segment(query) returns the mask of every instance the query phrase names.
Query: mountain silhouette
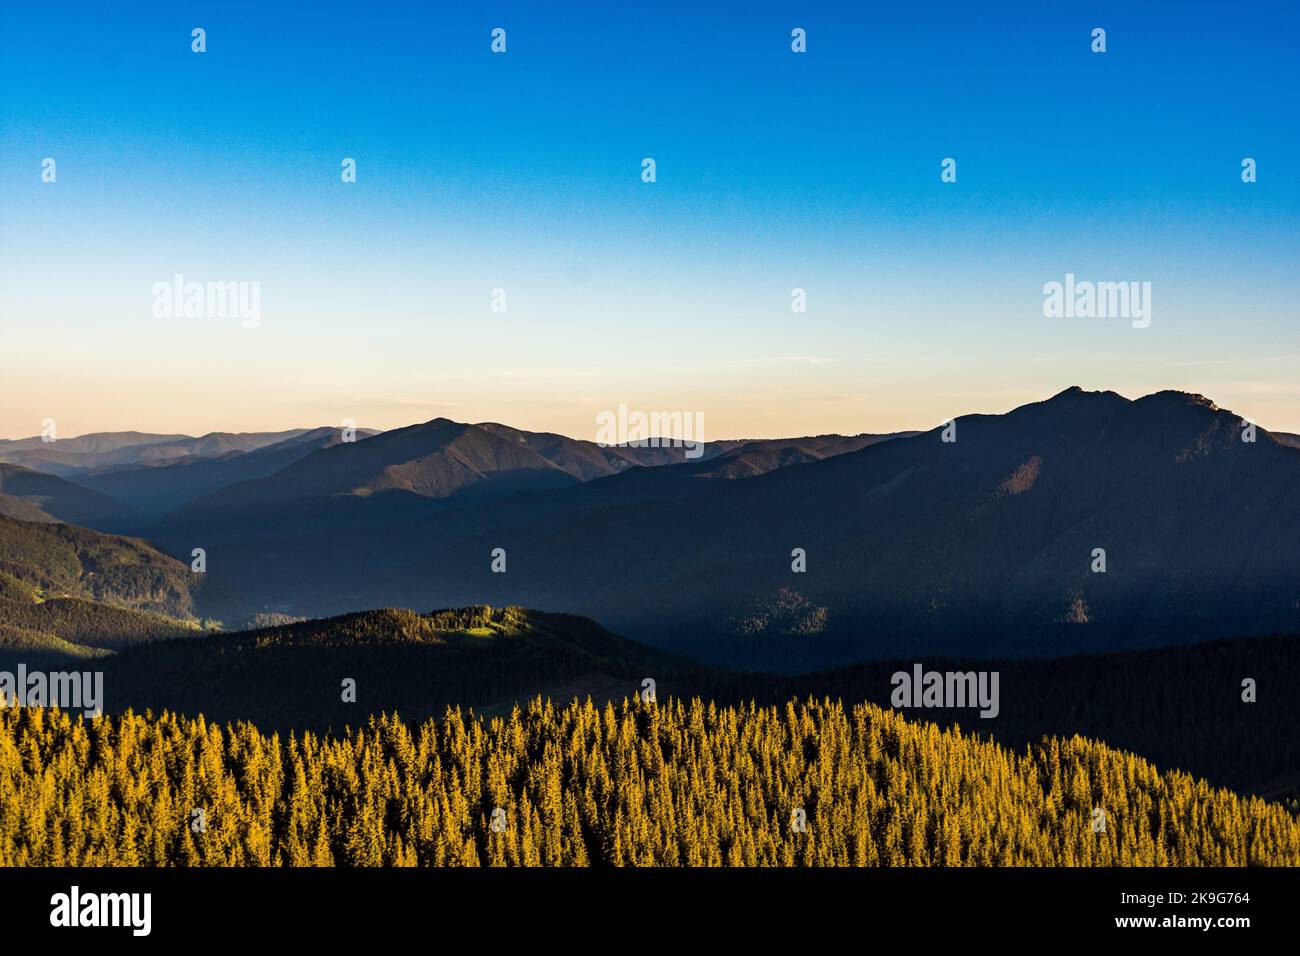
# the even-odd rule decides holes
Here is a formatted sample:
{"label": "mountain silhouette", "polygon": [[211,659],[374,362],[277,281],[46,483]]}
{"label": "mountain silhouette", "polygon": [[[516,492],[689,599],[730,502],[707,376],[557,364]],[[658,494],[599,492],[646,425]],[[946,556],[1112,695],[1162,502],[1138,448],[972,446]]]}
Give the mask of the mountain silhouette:
{"label": "mountain silhouette", "polygon": [[[337,613],[372,604],[445,607],[482,601],[585,613],[630,637],[723,663],[805,670],[874,657],[934,651],[1032,656],[1151,645],[1300,627],[1300,558],[1293,543],[1300,528],[1300,451],[1261,430],[1247,443],[1241,418],[1196,395],[1165,391],[1137,399],[1073,388],[1004,414],[962,416],[949,442],[942,426],[816,460],[805,452],[763,451],[778,467],[754,466],[749,451],[657,468],[631,467],[584,482],[579,459],[552,460],[505,432],[440,420],[315,452],[269,478],[234,486],[180,510],[159,533],[174,554],[207,542],[241,608],[309,614]],[[507,573],[492,573],[490,556],[497,547],[508,553]],[[792,571],[796,547],[806,553],[806,572]],[[1096,549],[1105,551],[1105,571],[1093,571]]]}
{"label": "mountain silhouette", "polygon": [[[719,664],[798,672],[911,653],[1030,656],[1145,647],[1235,635],[1300,630],[1300,556],[1292,544],[1300,527],[1300,448],[1197,395],[1167,390],[1134,400],[1075,387],[1000,415],[967,415],[926,432],[709,443],[697,460],[677,448],[610,446],[490,423],[471,425],[442,418],[344,443],[337,429],[307,430],[251,450],[187,463],[102,468],[80,479],[128,500],[124,503],[51,476],[0,465],[0,505],[10,516],[140,532],[183,561],[202,546],[209,559],[208,616],[236,623],[258,615],[322,616],[376,606],[520,605],[589,615],[629,637]],[[136,515],[129,505],[147,499],[153,517]],[[503,552],[506,572],[494,572],[494,556]],[[156,517],[173,500],[180,508]]]}

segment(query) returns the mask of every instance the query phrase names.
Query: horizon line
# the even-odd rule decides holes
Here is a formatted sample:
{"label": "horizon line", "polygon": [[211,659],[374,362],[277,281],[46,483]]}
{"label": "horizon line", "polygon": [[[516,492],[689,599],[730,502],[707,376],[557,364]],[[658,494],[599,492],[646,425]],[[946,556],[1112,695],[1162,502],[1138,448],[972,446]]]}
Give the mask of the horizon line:
{"label": "horizon line", "polygon": [[[232,437],[289,433],[303,434],[324,429],[334,430],[351,427],[360,432],[371,432],[370,437],[422,426],[441,421],[478,428],[494,425],[533,435],[557,435],[572,441],[601,445],[592,438],[575,436],[564,432],[521,428],[492,418],[476,422],[459,421],[442,415],[429,419],[415,421],[389,428],[383,428],[353,424],[324,424],[255,430],[230,431],[216,430],[193,434],[174,432],[153,432],[130,428],[118,430],[96,430],[53,440],[50,444],[100,436],[143,435],[166,440],[194,440],[223,435]],[[959,414],[924,428],[894,428],[886,431],[787,433],[766,437],[747,436],[703,439],[700,444],[707,445],[723,442],[751,442],[833,437],[851,438],[869,436],[919,434],[940,427],[947,422],[975,415],[1004,415],[1025,407],[1050,401],[1074,392],[1086,395],[1112,394],[1130,403],[1162,394],[1171,393],[1202,400],[1216,409],[1234,414],[1203,393],[1171,388],[1159,389],[1131,398],[1113,389],[1086,389],[1078,385],[1072,385],[1053,393],[1046,398],[1024,401],[1001,412],[970,412]],[[0,443],[15,443],[40,439],[40,434],[0,438]],[[1292,434],[1284,429],[1270,428],[1254,423],[1263,430],[1283,434]],[[651,435],[647,438],[671,439],[671,436]],[[600,447],[621,447],[624,443]]]}

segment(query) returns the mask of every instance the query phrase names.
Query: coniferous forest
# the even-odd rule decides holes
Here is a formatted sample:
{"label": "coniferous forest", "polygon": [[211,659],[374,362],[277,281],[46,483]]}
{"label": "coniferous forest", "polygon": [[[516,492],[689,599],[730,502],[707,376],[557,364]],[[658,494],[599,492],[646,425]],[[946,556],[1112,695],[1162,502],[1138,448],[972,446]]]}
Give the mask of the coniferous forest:
{"label": "coniferous forest", "polygon": [[1161,772],[1143,759],[1082,738],[1047,739],[1017,751],[864,704],[849,706],[827,700],[721,707],[698,700],[556,705],[540,699],[490,720],[456,710],[414,727],[388,715],[337,736],[263,734],[250,724],[220,725],[183,717],[130,713],[91,719],[35,708],[0,708],[0,866],[414,866],[843,865],[890,866],[1295,865],[1300,862],[1300,823],[1281,806],[1220,789],[1180,772]]}

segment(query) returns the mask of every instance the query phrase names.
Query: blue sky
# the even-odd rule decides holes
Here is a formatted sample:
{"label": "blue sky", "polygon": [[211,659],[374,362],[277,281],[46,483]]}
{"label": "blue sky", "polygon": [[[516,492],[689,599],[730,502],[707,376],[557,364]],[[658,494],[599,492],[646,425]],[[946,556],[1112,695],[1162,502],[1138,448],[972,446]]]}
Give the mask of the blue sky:
{"label": "blue sky", "polygon": [[[386,428],[443,415],[593,437],[597,413],[618,407],[705,412],[710,438],[927,427],[955,413],[1002,410],[1076,384],[1134,395],[1166,387],[1197,391],[1268,426],[1300,432],[1300,187],[1290,169],[1300,138],[1296,5],[1098,4],[740,4],[126,3],[7,7],[0,39],[0,319],[1,437],[32,435],[52,416],[63,435],[130,428],[190,432],[284,428],[353,420]],[[1089,280],[1152,282],[1152,326],[1138,330],[1124,320],[1044,318],[1041,286],[1070,272]],[[254,330],[220,318],[160,319],[151,314],[151,286],[182,272],[188,279],[260,282],[262,319]],[[807,29],[808,53],[790,52],[791,28]],[[1258,160],[1259,182],[1241,183],[1242,157]],[[341,158],[357,159],[358,182],[340,183]],[[507,29],[507,54],[490,53],[492,28]],[[957,183],[940,183],[942,158],[957,159]],[[1107,29],[1107,53],[1090,52],[1092,28]],[[207,30],[207,53],[190,52],[192,28]],[[658,182],[641,183],[641,159],[656,159]],[[807,289],[808,312],[791,312],[792,288]],[[42,158],[56,158],[58,181],[41,183]],[[491,312],[491,289],[506,289],[507,312]]]}

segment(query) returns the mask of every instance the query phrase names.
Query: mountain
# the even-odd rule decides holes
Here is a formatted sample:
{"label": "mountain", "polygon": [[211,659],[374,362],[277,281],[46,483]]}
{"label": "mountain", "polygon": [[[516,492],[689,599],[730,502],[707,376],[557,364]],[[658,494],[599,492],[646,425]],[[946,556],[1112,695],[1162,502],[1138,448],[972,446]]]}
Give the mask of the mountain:
{"label": "mountain", "polygon": [[197,634],[195,598],[198,586],[189,568],[138,540],[104,534],[64,524],[34,523],[0,517],[0,658],[7,660],[27,654],[89,656],[144,640]]}
{"label": "mountain", "polygon": [[[725,665],[741,659],[764,669],[814,670],[865,659],[925,653],[1038,656],[1187,642],[1247,633],[1300,631],[1300,497],[1300,452],[1260,430],[1254,443],[1242,442],[1241,419],[1200,396],[1164,391],[1137,400],[1075,388],[1004,414],[961,416],[948,443],[941,428],[770,470],[717,460],[635,469],[584,482],[527,446],[444,420],[313,453],[268,480],[235,486],[181,510],[158,535],[177,554],[202,541],[221,557],[214,571],[244,608],[317,616],[369,605],[453,606],[482,601],[571,611],[600,619],[622,634]],[[491,488],[488,469],[526,479],[497,484],[491,497],[464,491]],[[508,572],[492,573],[495,548],[508,552]],[[807,572],[792,572],[793,549],[806,552]],[[1106,572],[1092,572],[1097,548],[1105,550]]]}
{"label": "mountain", "polygon": [[107,462],[118,456],[130,455],[129,449],[161,445],[185,440],[187,436],[176,434],[166,435],[130,431],[110,433],[93,433],[67,439],[48,441],[40,436],[14,440],[0,439],[0,462],[19,464],[41,471],[66,477],[93,465],[95,461]]}
{"label": "mountain", "polygon": [[61,452],[65,454],[110,454],[126,448],[177,442],[187,440],[189,436],[178,434],[159,434],[131,431],[92,433],[76,437],[52,440],[37,436],[21,439],[0,439],[0,454],[44,450]]}
{"label": "mountain", "polygon": [[[764,666],[804,669],[895,653],[1053,654],[1300,628],[1300,555],[1293,543],[1300,528],[1300,454],[1262,432],[1255,443],[1241,442],[1240,418],[1197,396],[1166,392],[1136,400],[1074,389],[1000,416],[969,416],[956,421],[956,442],[945,443],[942,429],[740,481],[693,485],[659,501],[640,494],[621,508],[613,493],[588,514],[569,510],[562,526],[515,516],[511,527],[475,515],[481,534],[462,526],[447,551],[430,557],[444,577],[467,587],[478,570],[479,594],[592,614],[636,638],[675,628],[673,649],[726,663],[736,659],[738,643]],[[509,548],[517,578],[489,577],[466,556],[461,574],[450,553],[483,555],[490,541]],[[785,589],[807,605],[802,614],[768,613]],[[794,547],[807,552],[807,574],[790,571]],[[1106,573],[1091,572],[1095,548],[1106,549]],[[432,539],[431,522],[411,534]]]}
{"label": "mountain", "polygon": [[[555,434],[526,432],[496,423],[481,423],[474,427],[533,450],[563,470],[584,481],[620,473],[634,466],[651,467],[695,465],[694,474],[710,477],[732,477],[759,473],[799,461],[815,460],[856,450],[897,435],[826,435],[784,439],[735,439],[702,443],[698,457],[686,458],[683,449],[669,445],[600,445]],[[698,467],[713,461],[716,472]]]}
{"label": "mountain", "polygon": [[27,521],[58,521],[99,528],[121,528],[129,526],[137,519],[134,509],[118,500],[53,475],[37,472],[16,465],[0,464],[0,515]]}
{"label": "mountain", "polygon": [[752,440],[742,442],[719,452],[713,457],[705,456],[698,462],[682,466],[683,472],[689,472],[693,477],[737,479],[753,477],[791,465],[812,462],[860,450],[871,445],[895,438],[912,436],[916,432],[901,432],[880,435],[865,434],[854,436],[826,435],[792,439]]}
{"label": "mountain", "polygon": [[[819,436],[800,439],[709,443],[698,459],[687,459],[680,447],[603,446],[555,434],[527,432],[495,423],[472,425],[441,419],[390,431],[358,449],[332,441],[319,452],[296,461],[261,480],[246,482],[200,498],[189,511],[254,510],[318,503],[341,496],[368,497],[390,493],[436,500],[468,493],[498,495],[521,491],[560,488],[641,467],[714,462],[719,474],[757,473],[799,460],[814,460],[850,451],[891,436]],[[139,472],[131,472],[110,486],[87,481],[90,486],[118,491]]]}
{"label": "mountain", "polygon": [[552,433],[537,433],[520,430],[496,423],[482,423],[473,427],[509,442],[529,449],[565,472],[583,481],[614,474],[626,468],[639,465],[652,467],[667,462],[675,453],[675,460],[682,460],[682,449],[645,447],[605,446]]}
{"label": "mountain", "polygon": [[36,668],[46,661],[64,662],[68,658],[98,658],[134,644],[196,636],[202,632],[198,621],[182,621],[152,612],[121,608],[75,598],[50,598],[32,602],[0,599],[0,664],[8,668],[20,662]]}
{"label": "mountain", "polygon": [[194,618],[197,585],[189,567],[136,539],[105,534],[64,524],[38,524],[0,517],[0,572],[12,581],[21,582],[29,596],[81,598],[120,608],[150,611],[178,618]]}
{"label": "mountain", "polygon": [[[326,427],[294,434],[288,438],[247,451],[227,452],[216,458],[191,456],[178,459],[168,458],[143,465],[137,464],[112,465],[81,474],[76,478],[79,484],[127,503],[142,512],[159,515],[175,509],[188,502],[234,484],[272,475],[317,450],[342,443],[343,429]],[[357,441],[377,433],[358,429]]]}
{"label": "mountain", "polygon": [[[580,516],[600,507],[610,492],[623,504],[642,493],[658,498],[674,495],[680,482],[758,473],[797,460],[819,459],[883,440],[892,436],[818,436],[800,439],[716,442],[706,446],[700,459],[686,459],[682,448],[623,446],[607,447],[550,434],[525,432],[493,423],[473,425],[440,419],[383,433],[362,443],[336,445],[316,451],[264,478],[236,483],[187,503],[146,531],[174,553],[186,555],[194,545],[206,547],[218,560],[236,603],[215,613],[222,618],[242,621],[259,612],[320,616],[380,603],[406,604],[401,591],[371,590],[390,560],[406,560],[383,543],[393,536],[406,538],[425,520],[479,521],[477,509],[515,516],[526,522],[557,520],[571,509]],[[364,573],[350,583],[334,580],[328,601],[302,600],[312,585],[297,575],[316,576],[318,562],[362,563]],[[228,560],[244,562],[252,551],[263,561],[285,562],[252,589]],[[624,483],[609,486],[601,477],[619,477]],[[473,601],[472,592],[456,592],[458,597]]]}
{"label": "mountain", "polygon": [[[461,496],[498,497],[519,492],[558,489],[643,467],[662,467],[689,462],[681,448],[600,445],[555,434],[526,432],[495,423],[472,425],[441,419],[390,431],[357,446],[333,443],[259,480],[241,482],[198,498],[180,510],[176,523],[187,524],[204,514],[274,514],[282,522],[286,508],[319,515],[322,506],[340,500],[373,499],[375,515],[403,508],[402,518],[430,512],[430,502]],[[752,474],[796,460],[809,460],[856,449],[888,436],[821,436],[776,442],[721,442],[706,446],[698,462],[717,462]],[[94,486],[122,492],[118,484]]]}
{"label": "mountain", "polygon": [[270,433],[212,433],[198,437],[131,432],[97,433],[48,442],[39,437],[15,440],[0,440],[0,462],[22,465],[31,469],[68,478],[91,471],[115,466],[176,461],[189,458],[213,458],[249,452],[303,435],[308,429],[295,429],[287,431]]}
{"label": "mountain", "polygon": [[566,485],[580,480],[523,444],[515,443],[482,429],[440,418],[426,423],[385,432],[363,442],[342,444],[319,449],[271,476],[235,485],[196,500],[181,511],[185,514],[220,513],[227,510],[255,513],[316,506],[339,497],[416,499],[439,499],[470,492],[501,492]]}
{"label": "mountain", "polygon": [[[480,712],[507,712],[516,702],[540,693],[567,700],[570,696],[616,699],[638,692],[642,678],[653,674],[665,679],[696,669],[691,664],[613,634],[592,621],[570,615],[548,614],[515,607],[497,608],[479,606],[421,614],[401,609],[383,609],[185,641],[164,641],[134,646],[98,664],[114,692],[111,708],[204,714],[211,719],[250,720],[286,730],[341,728],[360,714],[398,711],[410,717],[439,716],[450,706],[469,706]],[[356,682],[356,703],[344,703],[340,682],[347,677]]]}

